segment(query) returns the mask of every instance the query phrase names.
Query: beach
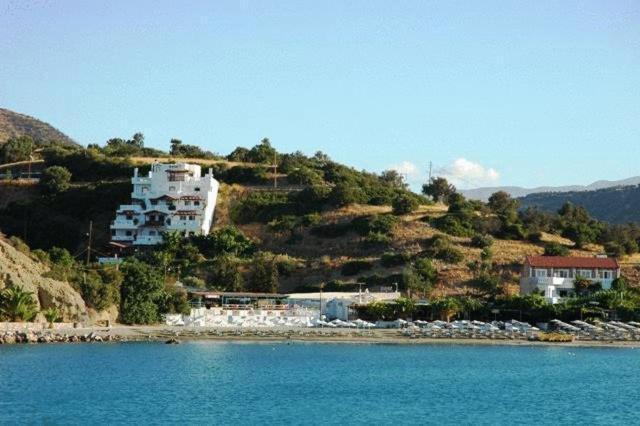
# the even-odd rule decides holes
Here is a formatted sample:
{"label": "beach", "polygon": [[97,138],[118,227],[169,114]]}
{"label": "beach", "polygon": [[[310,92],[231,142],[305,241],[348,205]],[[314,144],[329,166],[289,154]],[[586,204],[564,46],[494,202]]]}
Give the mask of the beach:
{"label": "beach", "polygon": [[[253,342],[273,342],[302,343],[306,342],[399,345],[482,345],[590,347],[640,347],[640,341],[624,340],[591,340],[579,338],[569,342],[545,342],[517,335],[510,338],[502,336],[498,338],[478,337],[425,337],[418,333],[410,334],[404,329],[379,329],[365,330],[318,328],[288,328],[284,327],[262,328],[204,327],[188,327],[157,325],[133,326],[116,325],[112,327],[94,327],[68,328],[49,330],[0,332],[0,344],[23,343],[96,343],[119,342],[164,342],[177,344],[188,341]],[[14,338],[7,341],[6,336],[12,334]]]}

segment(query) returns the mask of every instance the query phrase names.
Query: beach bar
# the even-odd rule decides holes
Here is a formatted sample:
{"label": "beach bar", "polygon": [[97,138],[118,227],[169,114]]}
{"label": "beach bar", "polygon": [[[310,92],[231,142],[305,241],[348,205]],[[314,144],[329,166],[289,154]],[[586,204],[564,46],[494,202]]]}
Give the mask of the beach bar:
{"label": "beach bar", "polygon": [[193,307],[204,307],[208,309],[215,307],[219,307],[227,309],[256,309],[283,310],[288,307],[288,295],[283,294],[269,293],[243,292],[227,292],[211,291],[189,290],[188,294],[190,302]]}

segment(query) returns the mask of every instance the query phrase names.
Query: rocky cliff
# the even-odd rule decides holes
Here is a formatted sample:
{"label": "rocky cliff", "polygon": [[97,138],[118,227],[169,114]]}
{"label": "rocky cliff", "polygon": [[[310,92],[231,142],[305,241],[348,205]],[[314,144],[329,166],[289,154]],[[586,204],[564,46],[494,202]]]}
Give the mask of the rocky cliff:
{"label": "rocky cliff", "polygon": [[81,296],[70,284],[42,276],[48,269],[42,264],[34,260],[26,254],[18,250],[0,236],[0,289],[10,283],[14,286],[20,286],[33,293],[40,310],[52,307],[58,308],[62,315],[64,321],[85,320],[87,315],[87,308]]}

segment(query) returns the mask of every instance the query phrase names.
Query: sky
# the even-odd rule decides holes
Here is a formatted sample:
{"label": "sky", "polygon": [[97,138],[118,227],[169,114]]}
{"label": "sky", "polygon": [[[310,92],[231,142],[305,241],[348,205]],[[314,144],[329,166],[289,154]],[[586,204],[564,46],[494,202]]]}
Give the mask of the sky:
{"label": "sky", "polygon": [[506,185],[525,186],[587,184],[600,179],[621,179],[640,174],[640,1],[628,1],[400,1],[353,0],[295,1],[50,1],[0,0],[0,106],[45,120],[84,145],[144,132],[146,145],[166,150],[173,137],[225,155],[238,146],[252,146],[267,136],[279,151],[327,152],[334,160],[377,173],[392,168],[404,173],[414,189],[426,180],[430,161],[434,174],[446,176],[461,188]]}

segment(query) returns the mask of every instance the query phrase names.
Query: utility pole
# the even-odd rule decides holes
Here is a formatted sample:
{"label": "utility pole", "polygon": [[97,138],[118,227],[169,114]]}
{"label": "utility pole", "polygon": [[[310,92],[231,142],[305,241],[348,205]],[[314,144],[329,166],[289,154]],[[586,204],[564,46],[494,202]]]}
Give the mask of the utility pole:
{"label": "utility pole", "polygon": [[92,233],[92,222],[91,220],[89,226],[88,239],[87,248],[86,252],[87,252],[86,262],[86,266],[89,266],[91,253]]}
{"label": "utility pole", "polygon": [[429,182],[431,181],[432,177],[432,163],[430,160],[429,165]]}
{"label": "utility pole", "polygon": [[274,161],[273,165],[274,173],[274,188],[277,188],[277,153],[274,152]]}

